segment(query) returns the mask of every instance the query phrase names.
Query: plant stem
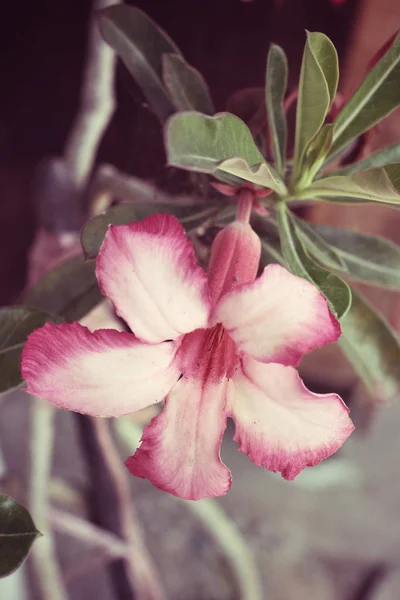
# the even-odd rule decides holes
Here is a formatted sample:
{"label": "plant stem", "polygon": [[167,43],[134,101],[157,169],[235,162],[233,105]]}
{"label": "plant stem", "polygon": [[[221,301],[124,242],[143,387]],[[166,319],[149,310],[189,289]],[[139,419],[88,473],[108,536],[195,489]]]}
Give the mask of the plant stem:
{"label": "plant stem", "polygon": [[119,513],[123,538],[128,547],[128,553],[126,557],[126,564],[128,576],[132,587],[136,592],[139,600],[163,600],[165,597],[161,587],[156,569],[144,543],[133,504],[131,491],[126,468],[116,447],[111,432],[109,419],[97,418],[93,420],[98,442],[110,472],[117,496],[117,509]]}
{"label": "plant stem", "polygon": [[115,535],[98,527],[87,521],[68,512],[51,507],[49,510],[49,518],[51,523],[56,530],[83,542],[89,546],[100,548],[105,551],[110,558],[119,558],[124,557],[127,553],[127,547],[121,539]]}
{"label": "plant stem", "polygon": [[251,213],[253,205],[253,202],[255,198],[255,194],[253,190],[246,188],[242,188],[239,192],[237,198],[238,199],[237,204],[236,220],[246,223],[249,223]]}
{"label": "plant stem", "polygon": [[77,414],[76,416],[80,432],[81,439],[87,462],[90,467],[90,475],[92,480],[93,490],[89,505],[92,510],[92,518],[101,528],[106,529],[122,539],[128,550],[127,555],[124,560],[114,560],[109,566],[112,575],[117,597],[126,600],[164,600],[164,595],[160,585],[158,576],[141,536],[140,530],[133,506],[127,471],[116,448],[111,434],[109,421],[105,419],[96,419]]}
{"label": "plant stem", "polygon": [[54,540],[48,519],[49,500],[48,495],[53,449],[55,422],[54,424],[55,412],[54,407],[38,398],[32,397],[32,428],[30,446],[31,465],[30,474],[29,505],[36,525],[43,535],[33,546],[31,554],[31,559],[40,591],[41,600],[67,600],[68,596],[57,561]]}
{"label": "plant stem", "polygon": [[181,500],[189,511],[201,522],[211,536],[221,549],[227,561],[230,565],[239,589],[239,597],[243,600],[263,600],[262,584],[250,550],[235,524],[226,514],[220,505],[215,500],[207,499],[196,502]]}
{"label": "plant stem", "polygon": [[111,165],[104,164],[99,166],[96,170],[89,192],[89,197],[96,197],[99,193],[108,192],[118,199],[135,203],[139,203],[187,207],[193,207],[208,206],[210,201],[200,196],[178,195],[172,195],[158,189],[153,185],[138,178],[121,172]]}

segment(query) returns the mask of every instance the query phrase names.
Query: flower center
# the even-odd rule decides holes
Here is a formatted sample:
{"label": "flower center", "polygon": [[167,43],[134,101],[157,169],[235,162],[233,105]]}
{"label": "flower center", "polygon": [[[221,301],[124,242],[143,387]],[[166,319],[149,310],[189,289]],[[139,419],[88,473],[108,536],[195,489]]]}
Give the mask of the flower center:
{"label": "flower center", "polygon": [[204,381],[209,380],[214,383],[218,383],[222,381],[224,377],[229,377],[235,369],[238,359],[235,345],[221,324],[218,324],[209,329],[199,329],[191,333],[185,335],[178,353],[178,358],[182,373],[187,377],[194,377]]}

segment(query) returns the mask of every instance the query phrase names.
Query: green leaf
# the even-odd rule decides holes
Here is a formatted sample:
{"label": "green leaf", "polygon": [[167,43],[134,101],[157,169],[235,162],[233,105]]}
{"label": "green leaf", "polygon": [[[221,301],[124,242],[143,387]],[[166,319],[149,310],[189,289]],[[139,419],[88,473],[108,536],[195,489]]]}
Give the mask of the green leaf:
{"label": "green leaf", "polygon": [[267,61],[266,86],[266,106],[268,118],[269,130],[272,145],[272,149],[276,170],[280,175],[284,175],[284,166],[286,154],[287,132],[286,116],[284,111],[283,104],[287,86],[288,70],[287,59],[283,50],[275,44],[271,44]]}
{"label": "green leaf", "polygon": [[162,56],[166,53],[180,54],[179,49],[163,30],[158,27],[147,15],[136,7],[119,4],[108,7],[99,13],[99,23],[101,33],[105,40],[118,54],[142,90],[145,96],[154,109],[161,122],[165,121],[175,110],[167,90],[162,79]]}
{"label": "green leaf", "polygon": [[383,169],[389,179],[391,184],[400,195],[400,163],[394,163],[383,167]]}
{"label": "green leaf", "polygon": [[218,164],[218,169],[219,171],[233,175],[243,181],[247,181],[263,187],[270,188],[283,195],[287,192],[285,185],[276,172],[267,162],[249,167],[245,160],[241,158],[230,158]]}
{"label": "green leaf", "polygon": [[353,197],[357,203],[362,200],[368,202],[379,202],[393,204],[400,204],[400,194],[396,187],[400,185],[399,165],[390,165],[386,167],[375,168],[364,171],[358,171],[347,176],[339,176],[335,175],[318,180],[311,184],[303,194],[309,198],[316,197],[332,201],[339,201],[336,199],[345,198],[346,202],[351,202]]}
{"label": "green leaf", "polygon": [[300,177],[305,153],[311,141],[323,125],[330,106],[336,93],[339,72],[337,54],[334,46],[326,35],[319,33],[307,33],[307,40],[304,51],[300,77],[298,102],[297,103],[295,144],[293,177],[295,181]]}
{"label": "green leaf", "polygon": [[292,273],[306,279],[318,287],[322,294],[326,297],[331,309],[338,318],[342,318],[345,315],[351,304],[351,291],[349,286],[341,279],[327,270],[321,267],[310,258],[297,235],[288,210],[285,204],[282,201],[277,208],[277,215],[281,241],[281,246],[283,255],[288,268]]}
{"label": "green leaf", "polygon": [[[321,240],[339,257],[342,264],[335,266],[326,260],[325,255],[315,253],[312,247],[308,245],[309,251],[325,264],[340,272],[349,279],[394,290],[400,290],[400,247],[394,244],[385,238],[342,229],[333,228],[323,225],[317,225],[306,223],[309,235],[316,235]],[[297,218],[296,225],[301,221]]]}
{"label": "green leaf", "polygon": [[389,401],[395,398],[400,393],[400,348],[399,339],[382,316],[368,303],[366,299],[352,290],[352,306],[341,322],[342,335],[339,341],[339,345],[359,376],[364,382],[371,394],[381,401]]}
{"label": "green leaf", "polygon": [[256,145],[248,128],[242,120],[229,113],[221,113],[213,117],[192,111],[174,115],[168,122],[166,128],[166,144],[168,161],[170,165],[207,173],[214,173],[219,163],[228,158],[241,157],[251,166],[265,162]]}
{"label": "green leaf", "polygon": [[169,206],[162,204],[121,204],[114,207],[105,213],[94,217],[85,224],[81,231],[81,243],[86,259],[92,259],[96,258],[107,231],[109,225],[121,225],[136,221],[143,219],[151,214],[160,213],[174,214],[181,222],[187,230],[192,230],[201,225],[205,219],[209,218],[216,214],[220,210],[219,206],[209,206],[200,210],[198,207],[182,207],[173,205]]}
{"label": "green leaf", "polygon": [[166,148],[169,165],[211,174],[221,180],[231,182],[229,178],[238,169],[236,161],[226,163],[226,159],[240,158],[239,164],[240,178],[246,173],[245,163],[251,167],[257,166],[257,171],[260,164],[266,165],[263,175],[268,171],[270,173],[267,186],[275,188],[282,185],[277,174],[274,174],[273,169],[266,164],[262,155],[256,146],[248,127],[237,117],[229,113],[221,113],[212,118],[196,112],[185,112],[173,116],[169,121],[166,127]]}
{"label": "green leaf", "polygon": [[330,152],[330,156],[334,155],[354,139],[377,123],[398,107],[400,103],[400,33],[388,51],[368,74],[355,93],[345,105],[334,122],[334,142]]}
{"label": "green leaf", "polygon": [[400,163],[400,143],[395,143],[381,149],[362,160],[351,164],[341,169],[334,172],[334,176],[343,175],[348,175],[360,170],[365,170],[376,167],[382,167],[396,163]]}
{"label": "green leaf", "polygon": [[55,318],[45,312],[19,307],[0,308],[0,393],[3,393],[21,384],[23,382],[20,370],[20,359],[23,347],[28,335],[38,328],[43,326],[48,321],[55,322]]}
{"label": "green leaf", "polygon": [[212,116],[215,112],[207,85],[200,72],[188,64],[180,54],[164,54],[163,59],[163,80],[169,92],[175,107],[179,111],[195,110]]}
{"label": "green leaf", "polygon": [[36,528],[28,510],[6,495],[0,494],[0,577],[4,577],[11,574],[20,567],[27,557],[34,541],[42,535]]}
{"label": "green leaf", "polygon": [[29,307],[45,311],[58,316],[67,321],[76,321],[83,317],[103,299],[98,286],[95,274],[95,262],[84,262],[83,257],[75,257],[66,261],[50,271],[33,287],[27,290],[19,299],[19,303]]}
{"label": "green leaf", "polygon": [[326,124],[321,129],[310,144],[304,160],[302,173],[299,184],[300,189],[302,186],[306,187],[310,185],[315,176],[323,165],[327,154],[332,143],[333,133],[333,124]]}
{"label": "green leaf", "polygon": [[319,234],[318,227],[307,222],[302,219],[295,217],[292,213],[291,217],[297,231],[297,234],[307,250],[316,258],[325,265],[333,269],[342,271],[346,273],[347,269],[346,264],[339,253],[324,238],[324,236]]}

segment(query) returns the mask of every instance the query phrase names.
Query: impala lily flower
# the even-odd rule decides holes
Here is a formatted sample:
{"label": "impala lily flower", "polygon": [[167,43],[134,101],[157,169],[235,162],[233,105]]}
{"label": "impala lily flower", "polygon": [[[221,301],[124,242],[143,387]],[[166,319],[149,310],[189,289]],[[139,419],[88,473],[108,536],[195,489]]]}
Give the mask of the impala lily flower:
{"label": "impala lily flower", "polygon": [[115,417],[136,411],[165,398],[165,407],[144,430],[141,446],[125,464],[133,475],[149,479],[156,487],[186,499],[225,495],[231,484],[231,474],[220,458],[220,447],[228,416],[234,420],[239,448],[258,465],[292,479],[304,468],[318,463],[338,449],[354,429],[347,408],[337,394],[318,395],[306,390],[295,368],[304,353],[337,340],[340,334],[339,324],[329,311],[326,301],[314,286],[278,265],[267,266],[262,275],[256,279],[260,255],[260,241],[248,223],[253,194],[247,189],[239,203],[237,220],[218,233],[213,244],[207,274],[197,265],[193,248],[178,220],[171,215],[153,215],[140,222],[109,228],[97,259],[96,273],[101,290],[112,302],[133,333],[105,329],[92,332],[77,323],[59,325],[47,324],[30,335],[23,351],[22,371],[30,392],[41,396],[59,407],[96,416]]}

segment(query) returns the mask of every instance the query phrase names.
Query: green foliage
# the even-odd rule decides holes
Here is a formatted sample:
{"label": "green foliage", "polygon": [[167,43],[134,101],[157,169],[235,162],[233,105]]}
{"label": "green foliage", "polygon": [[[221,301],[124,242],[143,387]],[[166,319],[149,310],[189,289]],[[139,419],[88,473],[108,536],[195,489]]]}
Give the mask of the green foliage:
{"label": "green foliage", "polygon": [[326,298],[333,312],[338,318],[342,318],[348,310],[351,303],[351,291],[347,283],[326,269],[323,268],[311,259],[298,236],[289,211],[284,203],[279,203],[277,214],[280,236],[282,252],[287,267],[293,274],[306,279],[318,287],[321,292]]}
{"label": "green foliage", "polygon": [[309,186],[305,195],[309,198],[316,198],[328,200],[335,202],[352,202],[359,203],[361,200],[365,202],[376,202],[392,204],[400,204],[400,195],[397,187],[400,183],[398,176],[399,165],[391,165],[389,166],[369,169],[365,171],[357,171],[348,175],[335,175],[317,180]]}
{"label": "green foliage", "polygon": [[300,178],[304,156],[311,142],[322,126],[335,96],[338,82],[338,60],[336,51],[331,41],[322,33],[307,33],[307,40],[304,51],[300,77],[298,102],[297,106],[294,164],[293,177],[295,181]]}
{"label": "green foliage", "polygon": [[42,311],[20,307],[9,307],[0,309],[0,393],[5,392],[21,384],[22,380],[20,369],[20,358],[24,344],[29,334],[49,321],[54,322],[57,320],[51,315]]}
{"label": "green foliage", "polygon": [[169,92],[175,108],[179,111],[192,110],[196,110],[208,115],[213,115],[215,111],[213,105],[208,88],[202,75],[185,61],[181,55],[177,54],[164,54],[162,58],[163,64],[163,80]]}
{"label": "green foliage", "polygon": [[325,124],[311,142],[309,146],[304,160],[302,174],[299,183],[299,187],[306,186],[310,184],[322,166],[325,160],[325,158],[332,144],[333,136],[333,124]]}
{"label": "green foliage", "polygon": [[20,567],[27,557],[34,540],[43,535],[36,528],[28,511],[22,506],[6,495],[0,494],[0,577],[4,577],[11,574]]}
{"label": "green foliage", "polygon": [[[149,100],[162,122],[178,111],[166,124],[165,143],[169,165],[209,174],[238,188],[248,181],[258,187],[271,189],[276,193],[268,198],[269,203],[285,200],[310,199],[358,203],[362,201],[398,203],[398,198],[400,174],[392,176],[388,165],[399,160],[400,150],[395,146],[384,149],[367,159],[338,171],[338,175],[333,174],[313,182],[328,158],[337,155],[358,136],[380,120],[400,104],[400,34],[386,53],[370,72],[332,124],[325,121],[337,90],[339,70],[336,50],[327,36],[317,32],[308,32],[303,56],[298,94],[294,157],[289,166],[286,155],[287,138],[286,119],[283,106],[287,83],[287,59],[280,46],[272,45],[268,53],[265,96],[274,168],[267,163],[244,122],[227,112],[211,117],[213,107],[208,89],[201,75],[185,61],[179,50],[169,37],[142,12],[131,6],[117,5],[100,12],[100,27],[103,35],[121,57]],[[386,167],[386,175],[378,171],[363,173],[368,169]],[[340,175],[349,175],[351,179],[334,179]]]}
{"label": "green foliage", "polygon": [[50,271],[34,286],[26,291],[19,299],[19,303],[28,307],[45,311],[57,317],[61,320],[72,321],[79,320],[100,302],[103,297],[99,290],[95,273],[95,264],[91,262],[85,262],[82,257],[74,257],[62,263]]}
{"label": "green foliage", "polygon": [[330,156],[334,155],[349,143],[381,120],[400,105],[400,33],[387,52],[368,74],[355,93],[346,104],[334,122],[334,138],[333,145],[330,151]]}
{"label": "green foliage", "polygon": [[365,170],[376,167],[382,167],[396,163],[400,163],[400,143],[395,143],[375,152],[371,154],[364,159],[354,163],[335,171],[335,175],[348,175],[360,170]]}
{"label": "green foliage", "polygon": [[82,229],[81,234],[81,243],[86,259],[92,259],[96,258],[107,231],[109,225],[121,225],[140,220],[154,213],[163,213],[172,214],[178,218],[188,231],[192,230],[204,223],[204,220],[217,214],[221,209],[217,206],[209,206],[201,210],[195,207],[182,207],[174,205],[156,204],[148,204],[137,203],[133,204],[121,204],[114,207],[103,214],[94,217],[88,221]]}
{"label": "green foliage", "polygon": [[266,79],[266,106],[269,124],[269,130],[275,166],[276,170],[280,175],[284,175],[284,169],[286,153],[287,139],[287,131],[286,116],[284,111],[283,104],[287,86],[288,68],[286,56],[283,50],[279,46],[272,44],[268,53]]}
{"label": "green foliage", "polygon": [[[263,166],[263,180],[268,187],[279,187],[281,183],[279,177],[266,162],[254,142],[251,134],[245,123],[235,116],[228,113],[221,113],[212,118],[195,112],[186,112],[172,116],[166,127],[166,146],[169,165],[211,174],[223,181],[232,182],[232,176],[241,178],[247,166],[256,167]],[[238,165],[237,158],[243,159]]]}
{"label": "green foliage", "polygon": [[29,334],[47,322],[75,321],[80,319],[99,303],[103,297],[99,290],[95,274],[95,264],[91,262],[84,262],[82,257],[76,257],[65,262],[49,272],[34,286],[25,292],[19,299],[20,306],[0,309],[0,393],[5,392],[21,384],[23,380],[20,371],[20,360],[23,346]]}
{"label": "green foliage", "polygon": [[133,76],[162,123],[175,111],[175,109],[162,78],[162,55],[166,53],[180,54],[178,47],[145,13],[135,7],[120,4],[108,7],[99,13],[99,20],[100,30],[104,38],[122,59],[127,68]]}
{"label": "green foliage", "polygon": [[318,228],[311,224],[303,220],[296,217],[292,213],[291,217],[296,229],[297,234],[308,252],[326,266],[336,270],[347,272],[346,264],[337,250],[324,239],[323,235],[320,234]]}
{"label": "green foliage", "polygon": [[399,340],[385,320],[362,296],[353,290],[353,298],[351,307],[347,314],[341,322],[342,330],[342,336],[339,341],[340,347],[373,396],[378,400],[386,402],[395,398],[400,393],[400,347]]}
{"label": "green foliage", "polygon": [[300,236],[304,244],[311,254],[315,256],[318,260],[341,274],[348,279],[382,287],[388,289],[400,291],[400,247],[384,238],[347,230],[334,228],[323,225],[314,225],[297,218],[295,222],[300,232]]}

